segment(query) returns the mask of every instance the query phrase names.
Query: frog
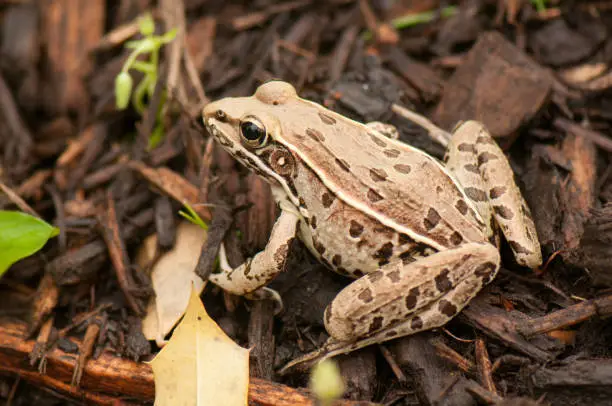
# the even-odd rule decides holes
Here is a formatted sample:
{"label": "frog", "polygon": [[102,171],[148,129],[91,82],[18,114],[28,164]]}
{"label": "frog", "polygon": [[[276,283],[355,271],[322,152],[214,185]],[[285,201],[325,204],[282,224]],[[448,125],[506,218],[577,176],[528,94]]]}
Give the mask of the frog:
{"label": "frog", "polygon": [[312,101],[301,98],[291,83],[275,80],[260,85],[252,96],[223,98],[205,105],[202,114],[205,127],[221,146],[238,161],[269,183],[280,212],[264,249],[237,267],[232,267],[222,258],[222,272],[210,275],[210,281],[231,294],[257,296],[259,292],[272,292],[265,286],[285,269],[290,244],[298,238],[315,257],[329,269],[353,279],[325,308],[323,321],[330,338],[321,348],[297,360],[293,364],[332,356],[443,326],[456,316],[496,275],[501,265],[500,244],[502,234],[519,265],[534,269],[542,264],[541,249],[531,212],[518,186],[508,159],[482,123],[472,120],[459,122],[448,139],[444,157],[440,160],[381,131],[381,123],[360,123]]}

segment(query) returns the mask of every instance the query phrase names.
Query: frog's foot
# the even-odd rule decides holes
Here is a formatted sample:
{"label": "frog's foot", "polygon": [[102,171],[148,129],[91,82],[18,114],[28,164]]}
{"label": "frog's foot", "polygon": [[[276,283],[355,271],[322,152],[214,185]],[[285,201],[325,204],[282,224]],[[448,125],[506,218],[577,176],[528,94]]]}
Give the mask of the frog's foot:
{"label": "frog's foot", "polygon": [[374,344],[442,326],[455,316],[477,293],[481,288],[493,279],[499,267],[499,253],[495,246],[484,243],[469,243],[454,249],[439,252],[406,265],[394,263],[388,264],[381,269],[357,280],[342,290],[325,311],[325,327],[332,337],[321,349],[294,360],[281,370],[285,372],[299,365],[304,366],[335,355],[349,352]]}
{"label": "frog's foot", "polygon": [[474,121],[459,123],[448,147],[446,165],[461,184],[468,199],[474,204],[486,223],[491,242],[496,244],[497,225],[499,225],[519,264],[533,268],[539,266],[542,261],[541,250],[534,223],[527,205],[514,179],[514,174],[506,157],[503,152],[481,123]]}

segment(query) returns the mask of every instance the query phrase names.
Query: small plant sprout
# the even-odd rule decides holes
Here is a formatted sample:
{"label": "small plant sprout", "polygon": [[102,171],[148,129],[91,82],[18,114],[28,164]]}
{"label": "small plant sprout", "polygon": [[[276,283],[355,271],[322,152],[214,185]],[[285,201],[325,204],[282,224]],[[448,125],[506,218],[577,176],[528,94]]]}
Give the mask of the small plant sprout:
{"label": "small plant sprout", "polygon": [[206,223],[204,222],[190,205],[184,202],[184,206],[187,210],[187,212],[180,210],[178,214],[192,223],[199,226],[205,230],[207,231],[208,227]]}
{"label": "small plant sprout", "polygon": [[[122,110],[127,109],[131,96],[133,107],[141,115],[146,109],[145,98],[152,99],[158,79],[159,52],[162,46],[171,42],[176,36],[177,30],[173,29],[162,35],[154,35],[155,29],[155,23],[151,15],[147,13],[139,19],[139,30],[144,38],[127,42],[125,47],[133,50],[125,62],[121,71],[115,79],[115,100],[117,109]],[[163,137],[163,129],[159,115],[163,111],[160,107],[156,121],[156,125],[149,141],[149,147],[153,148]],[[134,90],[133,79],[128,72],[132,69],[141,72],[144,76]],[[141,55],[148,54],[148,60],[138,59]],[[162,95],[162,106],[166,95]]]}
{"label": "small plant sprout", "polygon": [[16,211],[0,211],[0,277],[5,273],[12,264],[39,251],[47,242],[51,238],[59,234],[59,229],[50,225],[44,221],[28,214]]}
{"label": "small plant sprout", "polygon": [[345,389],[345,385],[336,362],[330,359],[325,359],[314,366],[311,371],[310,382],[310,388],[313,394],[319,401],[322,406],[330,406],[335,400],[340,398],[344,393]]}

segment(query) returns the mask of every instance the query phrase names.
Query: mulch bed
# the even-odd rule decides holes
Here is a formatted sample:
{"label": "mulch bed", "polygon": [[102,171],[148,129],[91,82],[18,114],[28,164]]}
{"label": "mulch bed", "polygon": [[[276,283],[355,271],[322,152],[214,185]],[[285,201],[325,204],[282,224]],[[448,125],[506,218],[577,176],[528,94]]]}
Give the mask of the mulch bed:
{"label": "mulch bed", "polygon": [[[295,85],[301,95],[361,122],[382,121],[396,125],[402,140],[441,159],[445,151],[399,112],[398,106],[408,107],[450,131],[459,120],[480,119],[506,152],[533,214],[546,261],[539,270],[523,269],[514,263],[507,245],[501,248],[504,265],[497,278],[456,318],[441,329],[373,346],[337,358],[347,383],[346,404],[450,405],[493,404],[612,405],[612,326],[606,319],[612,312],[612,150],[611,123],[612,1],[549,1],[538,11],[536,1],[519,0],[413,1],[290,0],[284,1],[146,0],[29,2],[0,0],[0,191],[0,210],[31,210],[62,230],[38,253],[15,264],[0,281],[0,401],[11,405],[100,404],[152,404],[154,393],[151,369],[145,363],[159,350],[140,333],[140,320],[152,291],[149,274],[134,264],[135,251],[146,236],[156,232],[161,248],[171,248],[183,201],[189,203],[212,227],[198,270],[209,273],[224,235],[231,261],[238,263],[264,247],[278,211],[266,183],[242,168],[212,140],[201,125],[200,111],[207,102],[226,96],[249,95],[263,82],[278,77]],[[288,361],[321,345],[327,337],[322,324],[323,309],[348,280],[325,270],[301,244],[294,244],[287,270],[270,285],[282,295],[285,309],[277,318],[271,302],[231,297],[209,283],[202,296],[208,312],[238,344],[252,348],[249,402],[255,405],[313,405],[306,388],[308,375],[298,372],[282,376],[275,372]],[[117,111],[114,104],[114,81],[129,53],[122,44],[137,35],[137,15],[153,9],[160,33],[176,26],[185,32],[163,50],[156,92],[142,117],[133,110]],[[165,87],[171,101],[163,114],[164,140],[153,150],[148,145]],[[396,29],[391,20],[408,14],[426,16],[427,21]]]}

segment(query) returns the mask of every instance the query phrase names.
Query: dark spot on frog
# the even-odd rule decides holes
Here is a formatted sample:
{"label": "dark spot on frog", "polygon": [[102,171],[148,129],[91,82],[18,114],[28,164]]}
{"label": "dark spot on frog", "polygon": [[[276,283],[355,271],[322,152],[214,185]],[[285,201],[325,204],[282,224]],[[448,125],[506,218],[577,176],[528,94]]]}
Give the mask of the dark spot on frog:
{"label": "dark spot on frog", "polygon": [[444,299],[441,299],[438,304],[438,308],[442,314],[446,315],[446,316],[450,317],[454,316],[457,312],[457,307],[448,301]]}
{"label": "dark spot on frog", "polygon": [[431,208],[430,208],[428,212],[427,216],[424,220],[424,225],[426,229],[428,231],[436,227],[440,220],[441,220],[441,216],[439,214],[435,209]]}
{"label": "dark spot on frog", "polygon": [[374,143],[378,145],[380,147],[384,148],[388,145],[386,143],[373,134],[370,134],[370,137]]}
{"label": "dark spot on frog", "polygon": [[514,215],[513,211],[509,208],[505,206],[501,205],[495,205],[494,207],[493,205],[494,212],[500,216],[501,217],[507,220],[511,220],[514,216]]}
{"label": "dark spot on frog", "polygon": [[405,302],[406,308],[409,312],[410,311],[415,308],[418,302],[419,294],[420,294],[419,289],[419,287],[415,287],[411,289],[406,297]]}
{"label": "dark spot on frog", "polygon": [[342,259],[340,255],[339,254],[335,254],[332,259],[332,263],[334,266],[339,267],[342,263]]}
{"label": "dark spot on frog", "polygon": [[495,154],[488,152],[484,152],[478,155],[478,166],[480,166],[492,160],[497,160],[498,158]]}
{"label": "dark spot on frog", "polygon": [[489,195],[490,199],[496,199],[500,197],[506,192],[507,188],[504,186],[497,186],[499,187],[494,187],[489,190]]}
{"label": "dark spot on frog", "polygon": [[368,333],[370,334],[374,332],[379,330],[382,326],[383,325],[384,317],[380,316],[377,316],[373,318],[372,322],[369,327]]}
{"label": "dark spot on frog", "polygon": [[399,233],[398,238],[398,245],[404,245],[410,243],[414,243],[414,240],[406,234],[404,233]]}
{"label": "dark spot on frog", "polygon": [[364,226],[356,221],[355,220],[351,220],[350,222],[349,231],[350,236],[354,238],[358,238],[362,233],[364,229]]}
{"label": "dark spot on frog", "polygon": [[312,138],[314,140],[318,142],[322,142],[325,141],[325,138],[321,132],[315,129],[309,128],[307,129],[306,130],[306,134]]}
{"label": "dark spot on frog", "polygon": [[491,144],[496,145],[496,144],[495,140],[491,137],[489,136],[478,136],[476,140],[476,143],[487,144]]}
{"label": "dark spot on frog", "polygon": [[307,208],[307,206],[304,199],[301,197],[300,196],[298,200],[300,207]]}
{"label": "dark spot on frog", "polygon": [[350,172],[350,167],[348,163],[345,160],[337,158],[336,157],[335,161],[337,165],[341,167],[344,171],[349,172]]}
{"label": "dark spot on frog", "polygon": [[364,272],[363,271],[359,269],[356,269],[352,271],[353,276],[357,277],[361,277],[364,276]]}
{"label": "dark spot on frog", "polygon": [[317,227],[317,221],[315,216],[313,215],[310,220],[310,226],[313,228],[311,229],[316,229]]}
{"label": "dark spot on frog", "polygon": [[464,164],[464,168],[467,172],[476,173],[474,174],[479,174],[479,170],[477,166],[474,164],[466,164],[465,166]]}
{"label": "dark spot on frog", "polygon": [[416,316],[412,318],[410,326],[412,330],[416,331],[422,329],[423,327],[423,323],[422,319],[418,316]]}
{"label": "dark spot on frog", "polygon": [[322,203],[324,208],[328,208],[332,205],[335,198],[335,196],[327,192],[324,192],[322,196]]}
{"label": "dark spot on frog", "polygon": [[362,302],[367,303],[371,302],[373,299],[372,292],[370,288],[366,288],[360,292],[357,296]]}
{"label": "dark spot on frog", "polygon": [[449,269],[445,268],[436,276],[434,280],[435,280],[436,288],[442,293],[448,292],[452,287],[452,284],[448,276],[450,272]]}
{"label": "dark spot on frog", "polygon": [[488,284],[492,278],[492,274],[496,267],[496,264],[492,262],[487,262],[480,265],[475,269],[474,274],[482,279],[482,281],[483,285]]}
{"label": "dark spot on frog", "polygon": [[471,199],[476,202],[483,202],[487,200],[487,196],[485,192],[483,190],[473,187],[468,187],[464,189],[465,194]]}
{"label": "dark spot on frog", "polygon": [[411,168],[409,165],[403,164],[397,164],[392,167],[396,170],[396,171],[404,174],[408,174],[411,172]]}
{"label": "dark spot on frog", "polygon": [[396,283],[400,281],[400,274],[399,270],[395,270],[388,273],[387,276],[391,281],[392,283]]}
{"label": "dark spot on frog", "polygon": [[374,253],[373,258],[379,260],[379,265],[381,266],[386,264],[389,263],[389,260],[393,254],[393,244],[390,242],[388,242],[384,244]]}
{"label": "dark spot on frog", "polygon": [[456,246],[460,244],[463,240],[463,238],[461,234],[460,233],[455,231],[455,232],[452,233],[450,237],[450,241],[452,244]]}
{"label": "dark spot on frog", "polygon": [[369,189],[367,193],[367,198],[373,203],[383,200],[383,196],[382,196],[377,192],[373,189]]}
{"label": "dark spot on frog", "polygon": [[388,175],[387,174],[383,169],[373,168],[371,168],[369,172],[370,176],[373,181],[378,182],[385,181]]}
{"label": "dark spot on frog", "polygon": [[391,330],[385,333],[385,337],[393,337],[398,335],[398,332],[394,330]]}
{"label": "dark spot on frog", "polygon": [[379,270],[368,274],[368,276],[367,276],[371,283],[375,283],[382,278],[383,278],[384,274],[382,271]]}
{"label": "dark spot on frog", "polygon": [[395,149],[387,149],[382,152],[388,157],[391,158],[396,158],[400,155],[400,151]]}
{"label": "dark spot on frog", "polygon": [[477,152],[475,146],[471,144],[466,143],[462,143],[458,145],[457,149],[460,151],[464,152],[468,152],[476,154]]}
{"label": "dark spot on frog", "polygon": [[332,125],[336,123],[336,120],[332,117],[322,112],[318,112],[318,114],[322,122],[328,125]]}
{"label": "dark spot on frog", "polygon": [[318,253],[322,255],[325,253],[326,249],[324,245],[318,241],[313,238],[313,246]]}

